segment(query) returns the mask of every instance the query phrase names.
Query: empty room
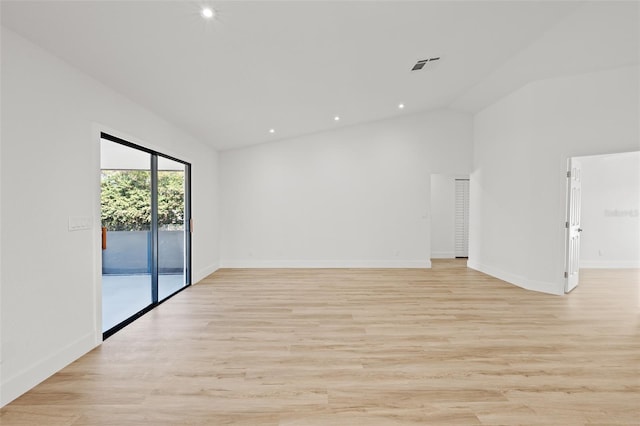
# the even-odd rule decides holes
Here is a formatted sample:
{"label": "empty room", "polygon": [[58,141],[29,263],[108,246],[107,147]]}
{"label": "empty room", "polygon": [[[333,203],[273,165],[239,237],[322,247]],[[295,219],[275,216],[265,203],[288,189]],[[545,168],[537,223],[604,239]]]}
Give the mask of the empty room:
{"label": "empty room", "polygon": [[7,425],[637,425],[640,414],[640,5],[638,1],[114,1],[0,1],[0,424]]}

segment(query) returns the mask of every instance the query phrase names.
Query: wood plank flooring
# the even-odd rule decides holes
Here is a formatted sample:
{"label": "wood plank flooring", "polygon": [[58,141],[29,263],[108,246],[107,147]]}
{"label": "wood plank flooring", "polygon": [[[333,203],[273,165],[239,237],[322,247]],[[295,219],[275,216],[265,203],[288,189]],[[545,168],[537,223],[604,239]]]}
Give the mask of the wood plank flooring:
{"label": "wood plank flooring", "polygon": [[584,270],[579,288],[565,298],[523,290],[464,267],[464,261],[436,260],[431,270],[363,269],[221,270],[165,303],[0,411],[2,425],[419,425],[578,425],[640,424],[640,281],[637,270]]}

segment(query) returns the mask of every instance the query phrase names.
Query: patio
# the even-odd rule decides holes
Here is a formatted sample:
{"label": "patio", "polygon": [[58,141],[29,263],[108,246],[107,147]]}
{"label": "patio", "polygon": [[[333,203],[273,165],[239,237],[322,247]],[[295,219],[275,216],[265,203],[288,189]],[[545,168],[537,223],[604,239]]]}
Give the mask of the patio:
{"label": "patio", "polygon": [[[103,333],[151,304],[151,274],[111,275],[102,274],[102,325]],[[160,274],[158,278],[158,299],[162,300],[181,288],[185,285],[184,273],[178,274]]]}

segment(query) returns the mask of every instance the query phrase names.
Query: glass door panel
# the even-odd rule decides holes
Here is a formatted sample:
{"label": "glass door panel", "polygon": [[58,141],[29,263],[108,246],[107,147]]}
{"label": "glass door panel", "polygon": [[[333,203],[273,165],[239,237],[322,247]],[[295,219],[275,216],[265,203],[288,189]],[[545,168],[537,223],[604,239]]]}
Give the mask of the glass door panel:
{"label": "glass door panel", "polygon": [[158,155],[157,188],[158,214],[158,299],[162,300],[179,290],[188,284],[187,265],[188,238],[187,227],[188,210],[187,195],[187,165]]}
{"label": "glass door panel", "polygon": [[152,304],[152,216],[152,183],[151,154],[107,140],[101,139],[101,209],[102,231],[102,301],[103,331],[111,329]]}

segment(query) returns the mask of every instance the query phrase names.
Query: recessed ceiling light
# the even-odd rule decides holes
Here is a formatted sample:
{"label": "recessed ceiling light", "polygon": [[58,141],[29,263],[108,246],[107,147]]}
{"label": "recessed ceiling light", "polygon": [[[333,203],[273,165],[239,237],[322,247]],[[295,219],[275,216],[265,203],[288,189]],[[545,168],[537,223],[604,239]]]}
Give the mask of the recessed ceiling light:
{"label": "recessed ceiling light", "polygon": [[400,109],[404,109],[405,105],[403,103],[399,103],[401,104],[398,104],[398,108]]}
{"label": "recessed ceiling light", "polygon": [[340,119],[340,117],[339,116],[335,116],[334,119],[334,121],[339,121]]}
{"label": "recessed ceiling light", "polygon": [[273,128],[269,130],[269,133],[273,134],[274,132],[275,134],[275,128],[274,130]]}
{"label": "recessed ceiling light", "polygon": [[213,18],[215,14],[213,9],[208,7],[203,7],[201,11],[201,14],[203,18],[207,19],[211,19]]}

